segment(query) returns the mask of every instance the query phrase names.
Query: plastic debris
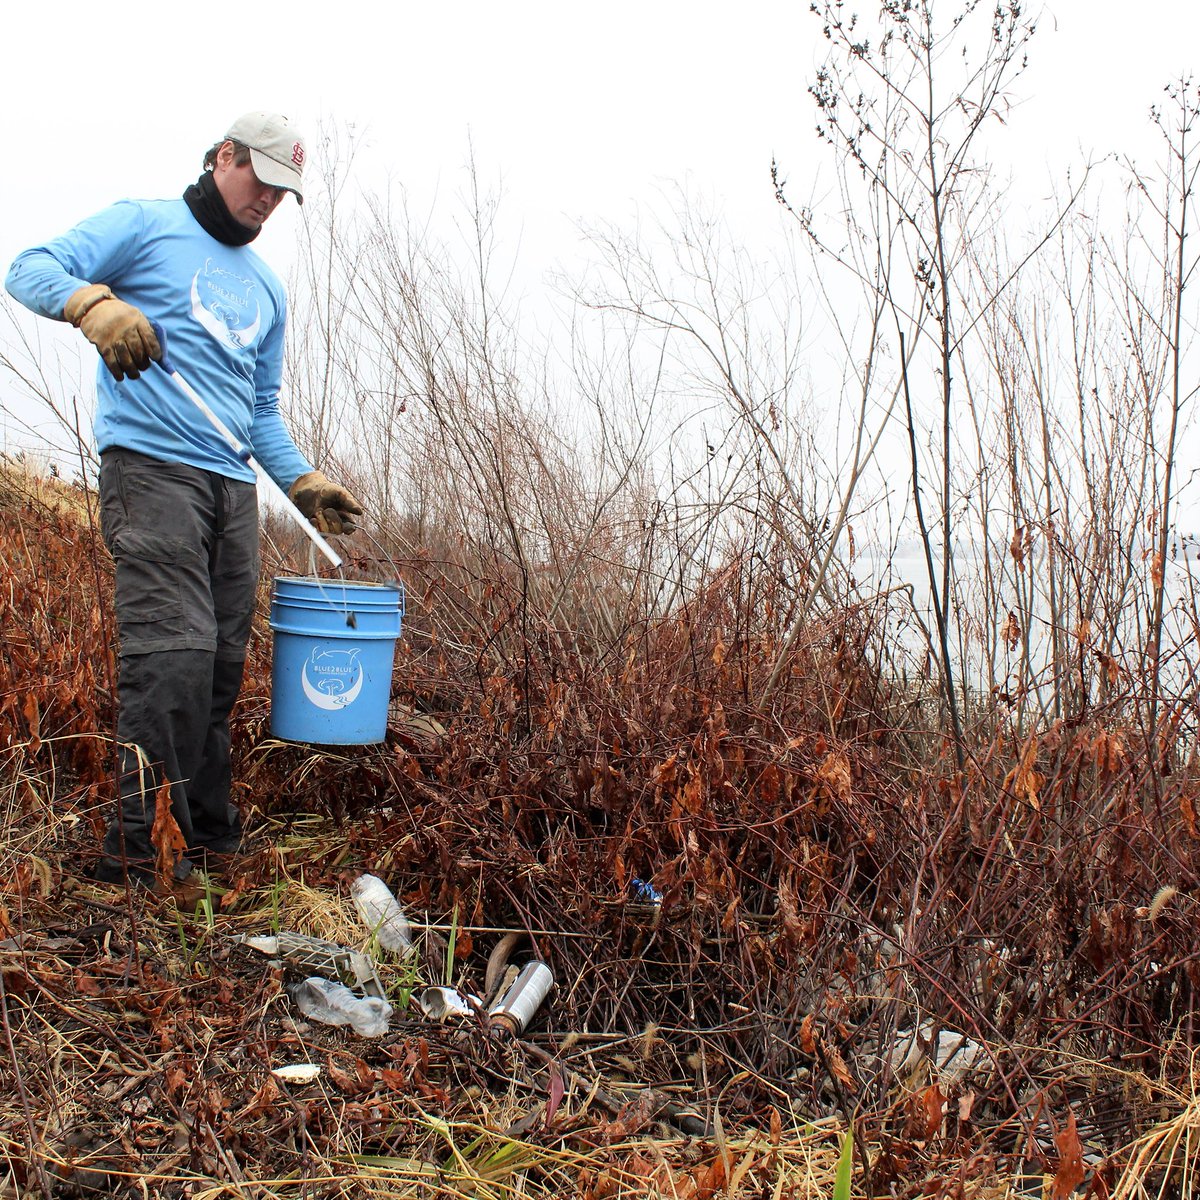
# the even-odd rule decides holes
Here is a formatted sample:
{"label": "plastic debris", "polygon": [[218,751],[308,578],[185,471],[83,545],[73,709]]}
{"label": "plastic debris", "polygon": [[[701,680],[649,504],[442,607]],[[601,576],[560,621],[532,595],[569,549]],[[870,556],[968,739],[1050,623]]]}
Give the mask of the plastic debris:
{"label": "plastic debris", "polygon": [[328,941],[289,931],[281,931],[276,935],[244,936],[239,940],[244,944],[308,976],[321,975],[358,988],[364,995],[385,999],[385,991],[369,956]]}
{"label": "plastic debris", "polygon": [[322,1069],[320,1065],[308,1063],[302,1064],[289,1064],[273,1069],[272,1074],[285,1082],[301,1084],[312,1082],[320,1075]]}
{"label": "plastic debris", "polygon": [[630,892],[633,899],[641,902],[653,904],[661,904],[663,898],[662,893],[655,888],[653,884],[635,876],[630,881]]}
{"label": "plastic debris", "polygon": [[391,1005],[385,1000],[376,996],[359,997],[342,984],[317,976],[313,976],[290,986],[287,990],[304,1016],[320,1023],[335,1026],[350,1026],[359,1035],[365,1037],[379,1037],[387,1032],[392,1014]]}
{"label": "plastic debris", "polygon": [[375,875],[364,874],[355,879],[351,887],[351,897],[363,921],[377,939],[380,946],[394,954],[408,954],[413,948],[410,924],[402,908],[386,884]]}
{"label": "plastic debris", "polygon": [[987,1057],[986,1048],[980,1043],[953,1029],[943,1028],[937,1031],[935,1040],[935,1030],[933,1021],[923,1021],[917,1028],[899,1031],[889,1056],[890,1065],[897,1075],[907,1075],[914,1071],[924,1060],[928,1060],[937,1074],[939,1083],[947,1089],[961,1082]]}

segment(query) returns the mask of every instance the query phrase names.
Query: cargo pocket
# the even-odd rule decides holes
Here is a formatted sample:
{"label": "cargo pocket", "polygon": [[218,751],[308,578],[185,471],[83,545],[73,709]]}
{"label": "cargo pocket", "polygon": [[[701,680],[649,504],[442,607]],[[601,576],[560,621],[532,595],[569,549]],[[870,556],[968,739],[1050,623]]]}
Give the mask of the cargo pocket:
{"label": "cargo pocket", "polygon": [[114,535],[112,548],[116,564],[116,609],[123,653],[146,652],[166,648],[184,634],[184,608],[180,578],[180,563],[185,550],[180,540],[126,527]]}

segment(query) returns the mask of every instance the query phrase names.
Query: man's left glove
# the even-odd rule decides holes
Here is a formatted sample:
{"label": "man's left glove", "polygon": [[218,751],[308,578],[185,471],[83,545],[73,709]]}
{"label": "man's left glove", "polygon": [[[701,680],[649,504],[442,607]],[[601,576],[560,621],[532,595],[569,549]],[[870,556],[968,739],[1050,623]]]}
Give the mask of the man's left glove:
{"label": "man's left glove", "polygon": [[117,298],[105,284],[91,284],[77,290],[68,298],[63,311],[64,319],[80,330],[99,351],[113,377],[118,381],[128,378],[137,380],[140,372],[148,369],[151,361],[162,359],[158,340],[149,321],[140,309]]}
{"label": "man's left glove", "polygon": [[341,486],[334,484],[320,471],[313,471],[302,475],[295,480],[289,490],[289,497],[299,510],[308,518],[318,531],[324,534],[338,534],[355,532],[356,524],[352,517],[363,514],[362,506],[351,493]]}

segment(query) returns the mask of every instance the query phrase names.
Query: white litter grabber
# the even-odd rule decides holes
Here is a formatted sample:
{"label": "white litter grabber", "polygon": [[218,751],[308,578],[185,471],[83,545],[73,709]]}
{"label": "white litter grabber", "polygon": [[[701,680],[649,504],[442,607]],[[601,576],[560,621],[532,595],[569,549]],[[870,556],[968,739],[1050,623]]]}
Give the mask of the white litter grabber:
{"label": "white litter grabber", "polygon": [[258,480],[300,527],[335,569],[341,569],[343,560],[261,465],[193,388],[186,381],[168,358],[165,335],[160,323],[150,322],[158,339],[161,353],[158,363],[203,414],[212,426],[225,440],[237,456],[253,470]]}

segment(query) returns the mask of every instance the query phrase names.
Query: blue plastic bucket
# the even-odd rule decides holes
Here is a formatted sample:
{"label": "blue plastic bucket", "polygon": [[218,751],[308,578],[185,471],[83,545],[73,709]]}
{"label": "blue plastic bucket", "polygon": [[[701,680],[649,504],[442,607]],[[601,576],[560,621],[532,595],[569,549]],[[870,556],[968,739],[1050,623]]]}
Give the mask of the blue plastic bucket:
{"label": "blue plastic bucket", "polygon": [[271,733],[286,741],[357,746],[385,740],[395,644],[400,632],[404,607],[402,585],[353,582],[305,577],[279,577],[274,580],[270,617],[273,639]]}

